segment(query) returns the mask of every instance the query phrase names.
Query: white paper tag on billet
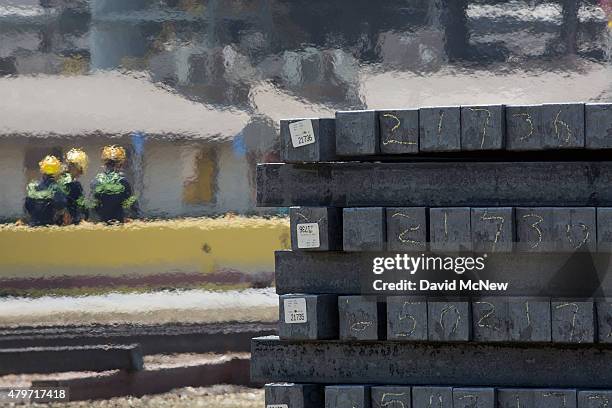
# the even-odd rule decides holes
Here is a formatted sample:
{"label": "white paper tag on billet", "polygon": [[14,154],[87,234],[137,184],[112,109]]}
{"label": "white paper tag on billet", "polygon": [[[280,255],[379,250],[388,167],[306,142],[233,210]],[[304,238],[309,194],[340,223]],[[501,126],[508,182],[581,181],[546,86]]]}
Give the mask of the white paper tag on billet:
{"label": "white paper tag on billet", "polygon": [[288,408],[288,404],[268,404],[267,403],[266,408]]}
{"label": "white paper tag on billet", "polygon": [[315,143],[315,138],[311,120],[309,119],[289,123],[289,129],[290,133],[293,147],[296,148],[307,145]]}
{"label": "white paper tag on billet", "polygon": [[299,223],[296,227],[298,248],[318,248],[320,245],[319,231],[319,227],[317,223]]}
{"label": "white paper tag on billet", "polygon": [[306,298],[291,298],[284,300],[284,307],[285,323],[293,324],[296,323],[306,323],[307,321]]}

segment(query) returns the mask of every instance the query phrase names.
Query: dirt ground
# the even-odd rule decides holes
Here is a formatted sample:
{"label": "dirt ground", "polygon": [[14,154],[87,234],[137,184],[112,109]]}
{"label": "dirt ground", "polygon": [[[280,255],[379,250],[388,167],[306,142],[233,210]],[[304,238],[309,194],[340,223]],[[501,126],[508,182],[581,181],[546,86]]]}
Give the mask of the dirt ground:
{"label": "dirt ground", "polygon": [[[183,408],[196,407],[219,408],[260,408],[264,406],[264,390],[228,385],[216,385],[211,387],[197,388],[180,388],[164,394],[143,396],[139,398],[131,397],[114,398],[109,400],[72,402],[66,403],[57,403],[48,405],[55,408],[106,408],[141,407],[164,408]],[[34,404],[30,406],[42,406]]]}

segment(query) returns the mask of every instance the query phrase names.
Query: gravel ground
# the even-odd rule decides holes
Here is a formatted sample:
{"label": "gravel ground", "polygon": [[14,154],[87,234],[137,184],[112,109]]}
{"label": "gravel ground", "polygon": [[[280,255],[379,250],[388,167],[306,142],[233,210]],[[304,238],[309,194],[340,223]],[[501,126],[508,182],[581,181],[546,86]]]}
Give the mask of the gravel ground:
{"label": "gravel ground", "polygon": [[180,388],[164,394],[145,396],[140,398],[130,397],[115,398],[108,400],[71,402],[67,403],[57,403],[48,405],[55,408],[63,407],[70,408],[84,408],[137,407],[182,408],[196,407],[219,408],[260,408],[264,406],[264,394],[263,389],[257,389],[227,385],[216,385],[211,387],[197,388]]}
{"label": "gravel ground", "polygon": [[[135,397],[117,397],[106,400],[78,401],[65,403],[39,404],[11,403],[7,407],[41,406],[62,407],[91,407],[96,408],[119,407],[164,407],[172,408],[176,407],[245,408],[264,407],[264,394],[262,389],[249,388],[235,385],[216,385],[208,387],[192,387],[178,388],[166,393],[154,395],[147,395],[139,398]],[[145,369],[157,369],[219,363],[234,358],[248,358],[249,353],[233,353],[223,354],[206,353],[198,354],[156,355],[145,356]],[[32,380],[64,380],[85,377],[112,375],[114,372],[97,373],[85,372],[14,375],[0,377],[0,387],[17,387],[30,388]],[[5,407],[1,401],[0,406]]]}

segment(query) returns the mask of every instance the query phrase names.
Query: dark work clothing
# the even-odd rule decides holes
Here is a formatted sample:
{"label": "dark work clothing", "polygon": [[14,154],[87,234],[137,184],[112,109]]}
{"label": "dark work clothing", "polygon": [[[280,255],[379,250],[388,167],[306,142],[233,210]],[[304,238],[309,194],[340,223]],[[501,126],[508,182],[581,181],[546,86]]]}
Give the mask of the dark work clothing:
{"label": "dark work clothing", "polygon": [[133,195],[131,186],[123,174],[124,173],[113,171],[107,171],[96,176],[91,187],[95,203],[95,211],[99,219],[104,222],[115,221],[124,222],[127,215],[132,217],[136,216],[138,209],[137,201]]}
{"label": "dark work clothing", "polygon": [[65,174],[60,178],[59,183],[67,197],[67,210],[69,211],[73,224],[77,224],[82,220],[88,218],[88,209],[86,208],[85,199],[83,192],[83,188],[81,184],[78,180],[74,180],[70,174]]}
{"label": "dark work clothing", "polygon": [[39,182],[34,181],[28,184],[24,208],[29,217],[29,224],[33,226],[56,225],[61,225],[63,222],[63,216],[62,211],[66,209],[67,201],[67,197],[54,178],[48,176],[44,176]]}

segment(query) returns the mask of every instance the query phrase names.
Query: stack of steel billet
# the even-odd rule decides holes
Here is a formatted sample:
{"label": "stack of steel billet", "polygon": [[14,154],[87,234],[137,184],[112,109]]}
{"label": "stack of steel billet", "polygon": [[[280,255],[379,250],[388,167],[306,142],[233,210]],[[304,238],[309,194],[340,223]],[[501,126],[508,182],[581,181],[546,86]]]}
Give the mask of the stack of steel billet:
{"label": "stack of steel billet", "polygon": [[281,163],[260,164],[257,170],[257,198],[259,206],[290,206],[291,250],[276,252],[276,281],[279,303],[279,335],[253,339],[251,370],[253,380],[266,383],[266,408],[473,407],[533,408],[547,407],[612,408],[612,272],[612,210],[612,104],[571,103],[518,106],[497,105],[430,107],[416,109],[337,112],[335,118],[281,120]]}

